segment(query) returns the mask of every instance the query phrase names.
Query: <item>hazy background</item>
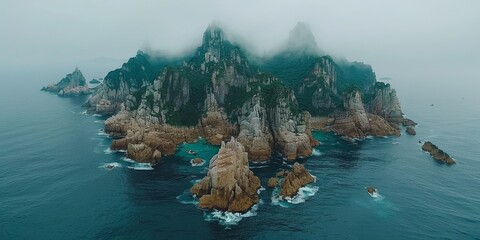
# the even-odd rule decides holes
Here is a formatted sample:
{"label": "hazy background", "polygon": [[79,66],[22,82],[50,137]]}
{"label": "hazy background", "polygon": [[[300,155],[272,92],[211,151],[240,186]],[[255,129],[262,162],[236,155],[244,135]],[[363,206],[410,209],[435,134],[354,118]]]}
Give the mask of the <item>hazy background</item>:
{"label": "hazy background", "polygon": [[391,83],[397,88],[402,102],[412,100],[411,95],[417,96],[430,92],[440,95],[465,95],[476,96],[475,91],[479,86],[477,70],[480,65],[480,1],[473,0],[451,1],[428,0],[418,1],[385,1],[381,0],[361,1],[280,1],[276,0],[266,1],[247,0],[241,1],[216,0],[208,1],[177,1],[61,0],[32,1],[2,0],[0,4],[0,69],[2,76],[0,82],[12,81],[16,74],[34,73],[39,79],[31,79],[40,86],[47,82],[57,81],[76,66],[80,67],[88,79],[104,76],[108,71],[118,67],[141,48],[161,49],[176,53],[200,44],[202,33],[211,21],[217,21],[225,27],[227,31],[242,41],[248,41],[248,47],[259,54],[271,51],[282,44],[298,20],[309,24],[320,48],[331,54],[371,64],[379,77],[392,77]]}

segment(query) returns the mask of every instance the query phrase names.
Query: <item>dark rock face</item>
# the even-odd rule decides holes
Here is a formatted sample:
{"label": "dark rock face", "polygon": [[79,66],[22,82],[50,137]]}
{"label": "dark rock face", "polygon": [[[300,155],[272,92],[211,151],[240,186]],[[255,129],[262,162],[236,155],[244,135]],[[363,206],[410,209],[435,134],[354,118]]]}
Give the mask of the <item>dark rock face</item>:
{"label": "dark rock face", "polygon": [[448,165],[455,164],[455,162],[449,155],[432,143],[428,141],[423,144],[422,149],[424,151],[429,152],[432,157],[436,160],[440,162],[444,163]]}
{"label": "dark rock face", "polygon": [[406,129],[406,133],[410,135],[416,135],[416,131],[415,130],[412,126],[408,126]]}
{"label": "dark rock face", "polygon": [[299,189],[304,186],[315,181],[314,177],[306,170],[304,166],[298,163],[295,163],[292,169],[286,176],[283,180],[281,188],[280,195],[284,197],[293,197],[297,194]]}
{"label": "dark rock face", "polygon": [[243,213],[248,211],[252,206],[258,202],[258,196],[257,191],[260,187],[260,181],[249,168],[248,155],[245,151],[244,147],[232,137],[228,143],[222,142],[219,152],[211,159],[208,174],[202,180],[191,188],[191,193],[199,198],[199,208],[214,209],[232,212],[238,212]]}
{"label": "dark rock face", "polygon": [[77,67],[73,72],[69,74],[57,83],[53,83],[41,89],[43,91],[53,92],[57,93],[61,96],[77,96],[89,94],[90,90],[87,85],[84,77],[80,70]]}

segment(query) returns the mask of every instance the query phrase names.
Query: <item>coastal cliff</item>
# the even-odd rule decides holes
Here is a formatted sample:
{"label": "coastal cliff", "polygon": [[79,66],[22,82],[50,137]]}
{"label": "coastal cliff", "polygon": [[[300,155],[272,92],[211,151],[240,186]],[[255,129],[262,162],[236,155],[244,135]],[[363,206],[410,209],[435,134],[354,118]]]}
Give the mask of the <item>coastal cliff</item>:
{"label": "coastal cliff", "polygon": [[[128,150],[130,143],[145,150],[149,154],[127,154],[134,159],[141,155],[141,161],[158,162],[153,153],[171,155],[175,153],[177,144],[194,141],[199,137],[204,137],[209,143],[217,145],[233,136],[243,145],[251,162],[264,162],[270,159],[274,151],[289,161],[310,156],[313,148],[318,142],[311,136],[311,126],[319,125],[315,122],[320,116],[330,119],[323,130],[332,131],[350,138],[360,138],[369,135],[379,136],[400,134],[395,124],[402,122],[402,112],[394,90],[388,85],[377,83],[371,67],[362,63],[339,60],[323,55],[306,24],[300,24],[295,27],[288,41],[297,43],[295,48],[288,48],[266,59],[249,61],[248,54],[239,46],[231,42],[217,25],[212,24],[205,31],[201,44],[191,56],[175,58],[140,51],[120,68],[109,73],[97,91],[84,105],[88,112],[112,116],[105,122],[105,130],[113,138],[112,149]],[[300,41],[298,34],[309,37]]]}

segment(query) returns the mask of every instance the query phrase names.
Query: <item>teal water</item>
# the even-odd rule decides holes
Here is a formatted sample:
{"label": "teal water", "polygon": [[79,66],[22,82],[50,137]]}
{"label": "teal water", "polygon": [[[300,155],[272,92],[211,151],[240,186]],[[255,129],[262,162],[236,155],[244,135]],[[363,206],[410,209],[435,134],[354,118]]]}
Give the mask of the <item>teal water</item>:
{"label": "teal water", "polygon": [[[478,159],[480,155],[480,113],[473,102],[454,95],[431,96],[427,101],[415,101],[413,96],[405,97],[403,108],[409,117],[419,122],[416,136],[373,138],[358,142],[344,141],[331,134],[317,132],[313,135],[323,143],[316,148],[320,154],[302,161],[317,179],[305,192],[305,199],[297,204],[275,201],[275,190],[267,189],[260,192],[261,201],[256,210],[235,224],[228,224],[213,214],[196,208],[194,202],[185,192],[207,173],[208,161],[202,166],[191,166],[191,156],[185,153],[188,148],[198,151],[199,156],[208,160],[218,151],[218,147],[210,146],[200,139],[197,143],[181,145],[177,156],[167,157],[153,170],[142,168],[126,160],[123,153],[106,151],[111,140],[102,134],[103,121],[101,117],[85,115],[80,106],[87,98],[62,98],[38,90],[52,79],[45,73],[1,73],[0,82],[0,239],[166,239],[177,238],[188,239],[376,239],[480,239],[480,163]],[[419,140],[431,140],[455,158],[458,162],[453,167],[437,163],[420,150]],[[288,165],[279,160],[274,160],[268,165],[251,168],[266,187],[266,180],[280,169],[288,169]],[[365,192],[365,186],[374,185],[383,197],[373,199]],[[104,168],[105,163],[116,163],[112,170]]]}

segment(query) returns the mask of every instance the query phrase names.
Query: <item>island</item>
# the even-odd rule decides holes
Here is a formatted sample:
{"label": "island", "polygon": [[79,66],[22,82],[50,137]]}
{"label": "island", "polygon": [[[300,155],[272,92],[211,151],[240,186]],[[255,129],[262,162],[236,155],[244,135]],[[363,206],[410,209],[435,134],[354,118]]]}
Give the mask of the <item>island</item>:
{"label": "island", "polygon": [[60,96],[78,96],[83,95],[90,94],[90,90],[82,73],[77,67],[72,73],[68,74],[62,79],[57,83],[52,83],[47,86],[42,88],[41,90],[44,91],[52,92],[56,93]]}

